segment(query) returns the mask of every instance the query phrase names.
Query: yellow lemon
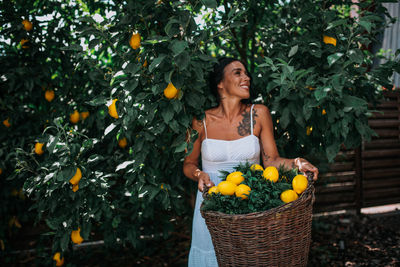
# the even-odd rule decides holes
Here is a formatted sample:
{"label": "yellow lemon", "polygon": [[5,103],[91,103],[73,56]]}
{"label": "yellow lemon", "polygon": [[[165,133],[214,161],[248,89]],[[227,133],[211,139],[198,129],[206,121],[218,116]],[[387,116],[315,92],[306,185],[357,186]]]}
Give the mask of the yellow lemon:
{"label": "yellow lemon", "polygon": [[118,100],[119,99],[114,99],[113,98],[112,103],[109,107],[108,105],[108,111],[110,116],[117,119],[119,118],[116,107],[116,103]]}
{"label": "yellow lemon", "polygon": [[80,117],[83,121],[84,120],[88,117],[89,117],[89,113],[90,114],[88,111],[85,111],[80,113]]}
{"label": "yellow lemon", "polygon": [[21,47],[25,49],[26,49],[30,47],[26,44],[30,41],[27,39],[21,39],[20,43]]}
{"label": "yellow lemon", "polygon": [[72,186],[72,191],[75,192],[79,190],[79,184],[76,184]]}
{"label": "yellow lemon", "polygon": [[124,138],[121,138],[118,142],[118,144],[120,148],[125,148],[127,145],[127,140],[124,136]]}
{"label": "yellow lemon", "polygon": [[251,165],[250,169],[254,171],[261,170],[259,171],[263,171],[264,170],[262,166],[258,164],[255,164]]}
{"label": "yellow lemon", "polygon": [[53,260],[56,261],[56,266],[62,266],[64,263],[64,258],[62,257],[61,259],[61,256],[60,252],[56,252],[53,257]]}
{"label": "yellow lemon", "polygon": [[142,66],[145,67],[149,66],[148,65],[147,59],[146,58]]}
{"label": "yellow lemon", "polygon": [[178,94],[179,90],[171,83],[169,83],[167,87],[164,90],[164,96],[169,99],[175,98]]}
{"label": "yellow lemon", "polygon": [[49,102],[50,102],[54,99],[55,95],[54,91],[52,90],[46,90],[45,93],[45,99]]}
{"label": "yellow lemon", "polygon": [[26,31],[31,31],[33,27],[33,24],[28,20],[24,19],[22,22],[23,26]]}
{"label": "yellow lemon", "polygon": [[35,145],[35,146],[34,150],[37,155],[42,155],[44,153],[43,148],[44,143],[39,143],[38,141]]}
{"label": "yellow lemon", "polygon": [[9,123],[9,118],[8,118],[3,121],[3,125],[8,128],[11,126],[10,121]]}
{"label": "yellow lemon", "polygon": [[82,243],[83,239],[80,234],[80,228],[76,229],[78,230],[73,230],[71,233],[71,239],[73,243],[78,244]]}
{"label": "yellow lemon", "polygon": [[331,44],[335,46],[336,46],[337,42],[337,40],[335,38],[324,35],[323,36],[323,42],[326,44]]}
{"label": "yellow lemon", "polygon": [[293,190],[298,194],[301,194],[305,189],[306,191],[307,185],[308,187],[308,182],[307,178],[303,175],[296,175],[293,180],[292,183]]}
{"label": "yellow lemon", "polygon": [[324,108],[322,111],[322,115],[326,115],[326,110]]}
{"label": "yellow lemon", "polygon": [[312,126],[307,126],[306,131],[306,133],[308,136],[311,135],[313,129]]}
{"label": "yellow lemon", "polygon": [[77,110],[73,110],[75,111],[71,114],[70,115],[70,122],[74,124],[78,123],[80,116],[79,112]]}
{"label": "yellow lemon", "polygon": [[236,184],[233,183],[228,181],[223,181],[219,183],[217,187],[219,192],[223,195],[233,195],[235,192],[236,186],[237,188]]}
{"label": "yellow lemon", "polygon": [[134,49],[135,49],[135,50],[139,48],[141,44],[140,45],[141,39],[141,35],[138,33],[133,33],[129,41],[130,46]]}
{"label": "yellow lemon", "polygon": [[311,91],[315,90],[315,87],[307,86],[305,87]]}
{"label": "yellow lemon", "polygon": [[70,180],[69,182],[73,185],[77,185],[82,177],[82,174],[80,168],[78,167],[75,174],[74,175]]}
{"label": "yellow lemon", "polygon": [[266,168],[265,169],[263,172],[263,176],[264,178],[273,182],[277,182],[279,177],[279,174],[277,168],[273,166],[270,166]]}
{"label": "yellow lemon", "polygon": [[219,192],[218,187],[216,186],[212,186],[214,187],[209,188],[208,193],[209,195],[214,194],[220,193]]}
{"label": "yellow lemon", "polygon": [[289,190],[285,190],[285,191],[281,193],[280,198],[283,202],[288,203],[297,199],[298,199],[298,196],[296,192],[290,189]]}
{"label": "yellow lemon", "polygon": [[236,197],[239,197],[243,199],[247,199],[249,194],[250,194],[251,188],[248,186],[244,184],[241,184],[236,187],[235,192]]}
{"label": "yellow lemon", "polygon": [[226,181],[229,181],[235,184],[235,185],[239,185],[240,183],[244,181],[243,173],[239,171],[236,171],[231,173],[227,176]]}

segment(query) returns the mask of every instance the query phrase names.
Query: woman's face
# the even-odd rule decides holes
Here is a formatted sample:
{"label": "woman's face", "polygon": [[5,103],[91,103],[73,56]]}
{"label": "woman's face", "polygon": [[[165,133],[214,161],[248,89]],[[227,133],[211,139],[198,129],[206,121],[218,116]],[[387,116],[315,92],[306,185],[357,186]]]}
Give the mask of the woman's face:
{"label": "woman's face", "polygon": [[234,61],[226,66],[224,69],[224,75],[222,81],[218,85],[219,91],[221,98],[229,96],[235,96],[241,99],[248,99],[250,96],[250,79],[243,64],[238,61]]}

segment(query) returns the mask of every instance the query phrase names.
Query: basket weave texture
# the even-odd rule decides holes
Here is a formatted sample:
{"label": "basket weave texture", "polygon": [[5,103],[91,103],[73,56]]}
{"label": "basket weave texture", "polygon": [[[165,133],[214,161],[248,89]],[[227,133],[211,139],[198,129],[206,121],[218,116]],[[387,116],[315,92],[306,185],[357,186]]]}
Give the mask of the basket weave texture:
{"label": "basket weave texture", "polygon": [[306,266],[307,262],[311,238],[312,208],[314,200],[314,188],[311,184],[297,200],[263,212],[258,212],[246,214],[231,215],[213,211],[201,211],[202,216],[205,220],[210,233],[216,254],[219,267],[228,266]]}

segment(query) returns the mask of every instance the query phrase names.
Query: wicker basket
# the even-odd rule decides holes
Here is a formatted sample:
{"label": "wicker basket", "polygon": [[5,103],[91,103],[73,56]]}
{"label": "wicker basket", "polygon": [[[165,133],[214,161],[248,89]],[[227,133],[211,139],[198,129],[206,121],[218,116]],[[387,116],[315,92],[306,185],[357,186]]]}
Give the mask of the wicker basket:
{"label": "wicker basket", "polygon": [[211,235],[219,266],[306,266],[308,258],[309,249],[311,238],[312,208],[314,200],[314,188],[311,184],[297,200],[267,211],[247,214],[232,215],[211,211],[201,211]]}

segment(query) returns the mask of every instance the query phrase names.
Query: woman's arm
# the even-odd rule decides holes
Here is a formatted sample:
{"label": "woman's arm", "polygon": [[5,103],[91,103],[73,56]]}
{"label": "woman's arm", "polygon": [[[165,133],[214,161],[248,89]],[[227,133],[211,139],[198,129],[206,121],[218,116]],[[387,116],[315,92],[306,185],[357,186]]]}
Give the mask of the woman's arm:
{"label": "woman's arm", "polygon": [[256,105],[255,107],[257,110],[258,117],[257,118],[257,122],[260,121],[261,129],[259,137],[263,162],[264,167],[268,166],[272,166],[279,167],[281,164],[287,168],[298,168],[300,172],[304,173],[308,171],[313,172],[315,181],[318,177],[318,169],[306,160],[302,158],[289,159],[280,157],[279,155],[274,137],[273,128],[273,124],[271,116],[269,110],[266,106],[262,105]]}
{"label": "woman's arm", "polygon": [[193,144],[193,149],[190,155],[186,156],[184,160],[183,167],[183,171],[186,177],[198,182],[198,189],[203,192],[205,184],[209,188],[214,185],[210,178],[208,174],[204,172],[199,169],[199,158],[201,150],[201,144],[202,138],[204,131],[203,123],[194,118],[192,122],[192,128],[198,132],[198,137]]}

